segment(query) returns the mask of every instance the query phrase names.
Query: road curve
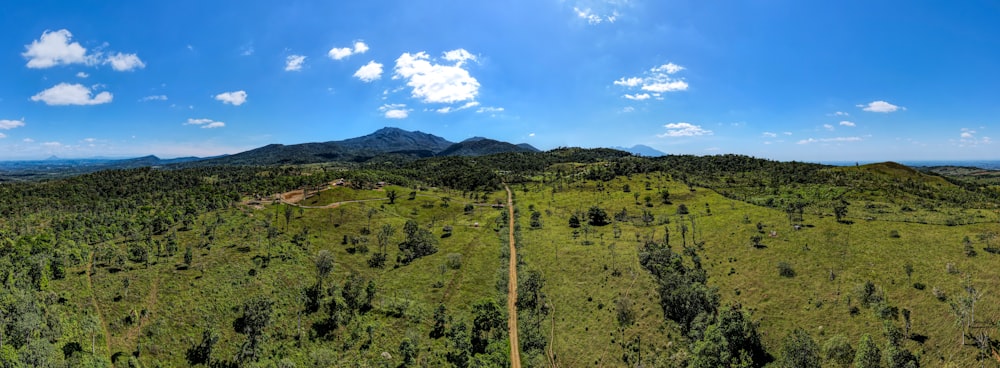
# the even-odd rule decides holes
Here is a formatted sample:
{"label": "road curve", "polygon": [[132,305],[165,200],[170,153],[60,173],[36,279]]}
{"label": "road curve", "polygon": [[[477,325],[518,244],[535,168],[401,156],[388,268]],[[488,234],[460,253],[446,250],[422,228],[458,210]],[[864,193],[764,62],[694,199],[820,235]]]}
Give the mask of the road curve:
{"label": "road curve", "polygon": [[510,249],[509,266],[508,294],[507,303],[509,319],[508,324],[510,347],[511,368],[521,368],[520,360],[518,336],[517,311],[516,305],[517,297],[517,264],[516,245],[514,233],[514,210],[512,192],[508,186],[504,184],[505,189],[507,192],[507,202],[509,225],[508,223],[509,235],[509,245]]}

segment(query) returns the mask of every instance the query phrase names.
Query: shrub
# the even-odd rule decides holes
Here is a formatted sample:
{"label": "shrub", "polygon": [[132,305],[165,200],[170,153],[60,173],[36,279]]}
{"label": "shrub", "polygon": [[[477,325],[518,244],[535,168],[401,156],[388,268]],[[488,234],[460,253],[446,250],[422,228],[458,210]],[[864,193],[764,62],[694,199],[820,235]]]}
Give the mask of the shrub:
{"label": "shrub", "polygon": [[890,238],[900,238],[900,235],[898,231],[896,230],[891,230],[889,234]]}
{"label": "shrub", "polygon": [[462,265],[462,255],[458,253],[451,253],[447,255],[446,264],[448,268],[453,269],[460,269]]}
{"label": "shrub", "polygon": [[926,287],[926,285],[922,283],[918,282],[917,282],[913,284],[913,287],[918,290],[924,290]]}
{"label": "shrub", "polygon": [[942,290],[936,287],[935,286],[932,290],[933,295],[940,301],[942,301],[942,302],[947,300],[947,296],[945,292]]}
{"label": "shrub", "polygon": [[783,277],[789,277],[787,278],[795,277],[796,273],[790,264],[786,262],[782,261],[783,262],[779,262],[777,266],[779,271],[779,275]]}

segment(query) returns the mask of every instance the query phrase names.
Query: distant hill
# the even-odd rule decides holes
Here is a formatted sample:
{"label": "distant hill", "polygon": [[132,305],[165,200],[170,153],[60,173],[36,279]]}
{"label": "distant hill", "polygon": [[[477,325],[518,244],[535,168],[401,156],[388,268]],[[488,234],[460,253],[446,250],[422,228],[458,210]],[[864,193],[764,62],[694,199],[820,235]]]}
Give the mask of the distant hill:
{"label": "distant hill", "polygon": [[437,156],[478,156],[508,152],[539,152],[536,148],[526,144],[517,145],[481,137],[474,137],[459,143],[453,143],[441,137],[418,131],[409,131],[392,127],[386,127],[364,136],[337,141],[289,145],[273,144],[228,156],[196,162],[192,165],[253,165],[302,164],[326,162],[365,162],[376,157],[392,157],[406,159],[413,159]]}
{"label": "distant hill", "polygon": [[515,145],[510,143],[479,137],[474,137],[458,143],[453,144],[436,155],[441,156],[481,156],[499,153],[516,152],[539,152],[539,150],[527,144],[523,144]]}
{"label": "distant hill", "polygon": [[418,131],[407,131],[402,129],[391,127],[386,127],[364,136],[333,142],[346,149],[361,150],[369,150],[379,152],[414,151],[429,151],[437,153],[446,149],[454,143],[440,137]]}
{"label": "distant hill", "polygon": [[617,146],[611,148],[631,153],[636,155],[648,157],[658,157],[668,155],[665,153],[645,145],[638,144],[629,148]]}

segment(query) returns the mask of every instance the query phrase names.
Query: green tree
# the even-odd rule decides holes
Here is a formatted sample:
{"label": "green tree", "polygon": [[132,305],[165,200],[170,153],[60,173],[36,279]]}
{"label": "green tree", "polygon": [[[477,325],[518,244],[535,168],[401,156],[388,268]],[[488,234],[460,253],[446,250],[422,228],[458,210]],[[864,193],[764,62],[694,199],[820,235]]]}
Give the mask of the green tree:
{"label": "green tree", "polygon": [[407,337],[402,339],[399,346],[399,350],[402,361],[401,366],[406,367],[412,366],[416,359],[418,353],[418,349],[417,344]]}
{"label": "green tree", "polygon": [[242,315],[235,325],[239,328],[237,330],[247,336],[247,341],[243,343],[237,352],[236,361],[241,365],[251,362],[256,362],[259,358],[262,349],[262,345],[266,338],[265,330],[271,323],[274,302],[265,296],[257,296],[251,298],[245,302],[242,308]]}
{"label": "green tree", "polygon": [[430,335],[431,338],[437,339],[444,336],[446,326],[445,326],[447,317],[446,314],[446,308],[444,304],[439,304],[435,310],[433,316],[433,321],[434,323]]}
{"label": "green tree", "polygon": [[394,204],[398,196],[398,193],[394,190],[388,190],[387,192],[386,190],[386,195],[389,201],[389,204]]}
{"label": "green tree", "polygon": [[192,248],[191,246],[187,246],[185,250],[184,257],[184,264],[189,268],[191,264],[193,259],[193,253]]}
{"label": "green tree", "polygon": [[854,359],[855,355],[855,351],[845,336],[839,334],[832,337],[825,343],[823,348],[826,360],[833,362],[843,367],[849,367]]}
{"label": "green tree", "polygon": [[669,191],[665,189],[664,189],[660,191],[659,195],[662,203],[665,204],[671,204]]}
{"label": "green tree", "polygon": [[785,338],[782,349],[783,354],[781,362],[781,367],[792,368],[809,368],[813,367],[817,368],[821,367],[820,352],[816,343],[806,331],[800,328],[797,328]]}
{"label": "green tree", "polygon": [[318,289],[322,290],[323,282],[326,278],[334,269],[334,255],[326,249],[319,251],[314,261],[317,271],[317,281]]}
{"label": "green tree", "polygon": [[854,360],[854,364],[855,368],[879,368],[881,364],[881,352],[877,345],[873,341],[870,335],[864,334],[861,339],[858,346]]}
{"label": "green tree", "polygon": [[587,216],[589,220],[589,224],[593,226],[602,226],[606,225],[610,223],[610,219],[606,211],[601,208],[596,206],[592,206],[588,211]]}

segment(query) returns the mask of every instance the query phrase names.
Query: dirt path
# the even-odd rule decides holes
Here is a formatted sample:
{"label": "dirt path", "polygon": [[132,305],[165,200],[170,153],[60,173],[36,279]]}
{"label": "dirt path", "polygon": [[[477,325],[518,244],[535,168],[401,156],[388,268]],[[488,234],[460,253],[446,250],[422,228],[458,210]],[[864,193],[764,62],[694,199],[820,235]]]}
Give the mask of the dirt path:
{"label": "dirt path", "polygon": [[86,280],[91,296],[91,302],[99,321],[101,329],[104,335],[105,348],[108,354],[111,354],[110,343],[110,334],[107,329],[107,324],[104,319],[99,305],[97,301],[95,292],[93,286],[91,275],[91,272],[94,268],[94,264],[95,252],[91,251],[90,258],[85,270]]}
{"label": "dirt path", "polygon": [[509,241],[510,253],[508,291],[507,305],[509,317],[508,324],[510,345],[511,349],[510,358],[512,368],[521,368],[519,350],[516,300],[517,302],[517,265],[516,244],[514,235],[514,211],[512,193],[508,186],[504,184],[505,189],[507,192],[507,202],[509,222]]}
{"label": "dirt path", "polygon": [[375,198],[373,199],[366,199],[352,200],[336,202],[321,206],[311,206],[301,205],[297,203],[285,201],[282,201],[282,203],[293,206],[298,207],[311,209],[336,208],[343,204],[352,203],[358,203],[374,201],[387,201],[389,198]]}

